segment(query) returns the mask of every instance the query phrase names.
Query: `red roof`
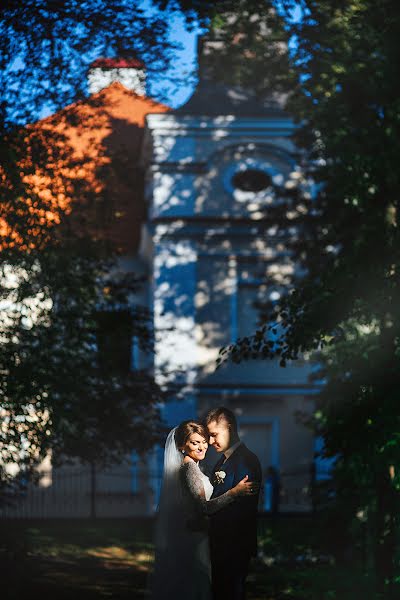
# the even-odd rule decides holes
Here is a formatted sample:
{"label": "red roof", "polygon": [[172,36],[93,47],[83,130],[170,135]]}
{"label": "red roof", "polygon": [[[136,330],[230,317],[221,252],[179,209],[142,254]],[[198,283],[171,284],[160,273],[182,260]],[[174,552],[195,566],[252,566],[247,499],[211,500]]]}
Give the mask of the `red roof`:
{"label": "red roof", "polygon": [[[117,253],[134,255],[139,247],[142,224],[146,217],[146,208],[141,157],[145,120],[146,114],[168,112],[168,107],[131,91],[116,81],[106,88],[84,100],[73,104],[56,113],[26,128],[27,140],[30,144],[32,155],[36,150],[38,137],[48,151],[48,165],[34,170],[31,156],[27,154],[19,168],[25,173],[23,180],[26,186],[25,211],[28,215],[31,234],[26,241],[13,226],[14,217],[0,214],[0,236],[2,240],[10,236],[12,244],[24,249],[31,247],[30,240],[69,218],[72,226],[79,235],[89,235],[96,239],[108,240]],[[0,184],[2,177],[2,171],[0,166]]]}
{"label": "red roof", "polygon": [[106,69],[117,68],[144,68],[145,64],[141,60],[134,58],[100,58],[91,63],[90,68],[102,68]]}

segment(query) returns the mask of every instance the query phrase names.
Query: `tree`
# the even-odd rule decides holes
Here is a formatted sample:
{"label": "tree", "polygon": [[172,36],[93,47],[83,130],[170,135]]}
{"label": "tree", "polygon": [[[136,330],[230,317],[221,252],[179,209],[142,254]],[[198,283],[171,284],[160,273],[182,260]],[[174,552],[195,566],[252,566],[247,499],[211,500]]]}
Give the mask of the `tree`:
{"label": "tree", "polygon": [[[16,462],[25,478],[29,475],[29,470],[51,449],[53,465],[77,459],[95,469],[108,466],[122,459],[134,448],[143,453],[158,441],[163,428],[158,406],[167,396],[155,382],[151,372],[131,369],[131,346],[134,335],[143,350],[151,353],[152,345],[151,315],[148,310],[134,306],[128,296],[141,284],[140,280],[126,282],[119,274],[110,275],[110,261],[98,259],[98,249],[94,247],[94,257],[90,256],[90,249],[74,239],[71,245],[51,246],[29,258],[36,263],[28,266],[29,279],[20,280],[12,290],[15,314],[6,331],[7,341],[2,344],[0,352],[2,368],[2,409],[4,416],[2,447],[3,467]],[[3,478],[14,486],[13,472],[5,471]],[[33,307],[28,300],[39,298]]]}
{"label": "tree", "polygon": [[172,2],[157,0],[157,4],[164,8],[168,6],[179,8],[185,16],[189,26],[196,22],[207,31],[207,40],[218,43],[213,44],[214,51],[201,57],[203,67],[209,70],[216,81],[237,85],[245,89],[250,89],[261,97],[266,94],[273,96],[291,88],[288,78],[290,72],[287,53],[288,32],[284,29],[284,21],[272,0],[224,0],[217,2],[176,0]]}
{"label": "tree", "polygon": [[[397,508],[400,479],[396,465],[400,458],[398,405],[399,371],[399,233],[398,220],[399,182],[397,163],[399,154],[399,82],[395,71],[398,60],[400,19],[396,4],[390,0],[345,2],[306,1],[276,3],[285,19],[288,32],[295,41],[290,59],[291,69],[297,76],[297,83],[289,97],[288,109],[298,120],[299,128],[296,140],[299,151],[298,159],[304,174],[301,184],[288,191],[276,190],[286,201],[277,208],[277,223],[289,219],[296,233],[289,241],[294,258],[299,262],[302,278],[294,282],[292,291],[276,307],[264,306],[265,325],[255,334],[222,351],[221,359],[243,360],[254,356],[280,360],[282,367],[302,354],[320,350],[320,377],[326,380],[314,422],[326,440],[326,454],[337,457],[338,496],[344,499],[353,517],[363,513],[373,533],[374,559],[380,597],[395,597],[395,566],[399,513]],[[266,334],[279,326],[281,337],[272,343]],[[299,22],[291,21],[291,13],[297,5],[303,11]],[[233,77],[241,70],[233,65]]]}
{"label": "tree", "polygon": [[[28,478],[37,464],[50,449],[55,463],[70,457],[103,466],[119,459],[132,448],[144,451],[155,443],[162,429],[158,405],[166,397],[149,372],[124,369],[104,359],[110,349],[104,339],[104,324],[110,311],[121,310],[125,339],[135,336],[143,350],[152,351],[151,315],[133,304],[133,295],[140,284],[140,278],[130,277],[129,282],[118,270],[116,249],[104,236],[94,236],[94,230],[101,230],[102,223],[95,222],[99,215],[99,198],[80,174],[82,163],[74,156],[68,140],[62,132],[26,124],[36,121],[42,111],[56,111],[86,95],[86,68],[97,56],[140,57],[147,62],[148,71],[163,71],[172,59],[174,44],[168,40],[168,22],[163,13],[141,9],[136,3],[109,0],[102,2],[32,2],[6,2],[0,13],[0,155],[0,217],[2,262],[1,273],[1,305],[2,317],[0,355],[1,396],[0,477],[2,491],[14,491],[18,481],[15,469]],[[71,206],[76,199],[87,204],[87,223],[74,215]],[[83,119],[78,110],[68,118]]]}
{"label": "tree", "polygon": [[111,57],[139,57],[145,62],[147,71],[152,75],[164,72],[174,57],[175,43],[170,39],[168,19],[165,12],[147,9],[139,3],[126,0],[107,0],[80,2],[73,0],[58,2],[30,0],[22,4],[14,0],[9,0],[2,5],[0,17],[1,44],[0,49],[0,67],[2,127],[6,124],[33,122],[44,108],[52,113],[87,95],[87,70],[91,62],[100,56]]}

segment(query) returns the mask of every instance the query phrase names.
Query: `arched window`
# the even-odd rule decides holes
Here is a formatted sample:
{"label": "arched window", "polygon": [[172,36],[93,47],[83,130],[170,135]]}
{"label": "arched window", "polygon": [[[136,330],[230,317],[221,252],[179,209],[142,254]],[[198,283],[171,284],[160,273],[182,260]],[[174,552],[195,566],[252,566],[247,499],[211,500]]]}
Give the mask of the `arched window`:
{"label": "arched window", "polygon": [[244,170],[239,171],[234,174],[231,181],[233,188],[241,191],[257,193],[267,189],[272,183],[271,177],[264,170],[253,168],[249,168]]}

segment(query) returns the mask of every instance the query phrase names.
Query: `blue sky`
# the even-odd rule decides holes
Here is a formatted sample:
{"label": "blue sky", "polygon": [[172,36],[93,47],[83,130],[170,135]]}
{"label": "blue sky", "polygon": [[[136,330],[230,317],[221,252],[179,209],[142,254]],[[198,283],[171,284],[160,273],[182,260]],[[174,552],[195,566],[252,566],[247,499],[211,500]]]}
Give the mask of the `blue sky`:
{"label": "blue sky", "polygon": [[[186,29],[184,16],[176,12],[168,14],[168,18],[170,25],[170,40],[179,44],[180,48],[176,50],[176,56],[169,70],[158,75],[153,73],[148,73],[148,82],[150,95],[156,99],[165,103],[173,108],[177,108],[186,102],[192,94],[196,85],[197,40],[200,30],[195,28],[191,32]],[[142,7],[150,14],[155,10],[150,0],[142,0]],[[43,107],[39,114],[40,118],[47,116],[51,112],[48,107]],[[298,21],[300,17],[300,12],[295,10],[293,16],[293,21]],[[184,80],[184,82],[177,85],[172,82],[177,79]]]}
{"label": "blue sky", "polygon": [[[166,73],[167,77],[183,76],[192,74],[185,85],[175,86],[172,85],[168,88],[165,101],[169,105],[174,108],[181,106],[189,99],[193,92],[196,84],[196,80],[193,76],[196,72],[197,37],[200,30],[195,30],[191,32],[187,31],[185,26],[184,17],[175,12],[174,16],[170,16],[170,36],[172,41],[181,43],[181,50],[177,51],[173,67]],[[157,98],[158,93],[162,93],[165,83],[165,78],[161,76],[159,80],[154,79],[150,82],[151,84],[153,96]],[[300,7],[296,6],[291,16],[292,23],[301,20],[302,15]],[[296,40],[292,39],[289,44],[289,48],[294,48],[296,45]],[[148,6],[151,11],[151,0],[144,0],[144,6]]]}
{"label": "blue sky", "polygon": [[[171,41],[180,43],[181,49],[176,51],[176,58],[171,69],[159,78],[153,78],[150,82],[153,96],[156,97],[164,91],[166,91],[167,100],[165,100],[170,107],[176,108],[182,105],[189,99],[193,92],[196,84],[197,40],[198,30],[190,32],[186,30],[183,16],[176,14],[170,19],[170,37]],[[171,85],[167,86],[167,90],[164,90],[165,86],[165,81],[170,77],[173,79],[176,75],[179,77],[183,76],[186,80],[185,84],[177,86]]]}
{"label": "blue sky", "polygon": [[[176,12],[168,16],[170,24],[170,40],[175,43],[179,44],[180,48],[176,50],[175,57],[173,64],[169,70],[158,75],[153,73],[149,73],[147,81],[151,97],[165,103],[173,108],[177,108],[186,102],[190,97],[195,89],[196,83],[197,47],[197,37],[200,30],[195,28],[193,31],[188,31],[185,25],[185,21],[183,16]],[[50,115],[53,111],[47,106],[43,106],[38,114],[38,118],[44,118]],[[184,83],[174,84],[173,80],[184,80]],[[15,62],[15,66],[20,66],[18,57]],[[145,5],[150,3],[145,0]]]}

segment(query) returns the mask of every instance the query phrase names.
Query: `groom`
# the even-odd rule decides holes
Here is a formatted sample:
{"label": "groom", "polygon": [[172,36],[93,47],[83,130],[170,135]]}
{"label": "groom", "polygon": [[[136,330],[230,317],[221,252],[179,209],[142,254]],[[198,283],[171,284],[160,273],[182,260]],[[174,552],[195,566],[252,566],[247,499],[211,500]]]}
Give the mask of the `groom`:
{"label": "groom", "polygon": [[[257,542],[257,515],[258,493],[252,496],[240,497],[210,517],[210,544],[213,592],[214,600],[243,600],[245,596],[245,582],[248,572],[250,558],[256,554]],[[236,485],[245,476],[259,488],[261,481],[261,468],[258,458],[239,439],[235,415],[228,408],[220,407],[208,412],[205,421],[210,437],[209,442],[221,456],[214,469],[213,483],[214,487],[212,498],[216,498]]]}

